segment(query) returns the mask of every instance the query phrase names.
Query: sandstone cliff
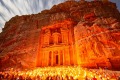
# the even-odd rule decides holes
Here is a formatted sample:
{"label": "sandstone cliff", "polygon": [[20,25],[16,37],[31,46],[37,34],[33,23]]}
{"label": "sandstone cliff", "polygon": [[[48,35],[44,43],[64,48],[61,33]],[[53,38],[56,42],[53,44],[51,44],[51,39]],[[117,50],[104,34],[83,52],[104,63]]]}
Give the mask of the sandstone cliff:
{"label": "sandstone cliff", "polygon": [[120,62],[120,37],[119,39],[120,33],[120,14],[115,4],[110,2],[95,1],[89,2],[84,1],[84,2],[80,1],[76,2],[77,1],[66,1],[66,2],[56,5],[55,5],[49,10],[45,10],[40,13],[31,15],[16,16],[7,22],[6,23],[2,33],[0,35],[0,67],[3,68],[13,67],[16,68],[20,67],[21,68],[35,67],[36,57],[37,54],[39,50],[39,38],[41,27],[43,27],[47,25],[51,25],[56,24],[59,22],[63,22],[65,20],[69,20],[73,21],[75,29],[74,32],[75,40],[74,46],[77,47],[75,51],[80,53],[76,55],[82,58],[77,62],[86,67],[89,67],[87,61],[89,61],[89,65],[93,65],[93,67],[102,67],[107,66],[111,67],[115,69],[120,69],[120,65],[117,63]]}

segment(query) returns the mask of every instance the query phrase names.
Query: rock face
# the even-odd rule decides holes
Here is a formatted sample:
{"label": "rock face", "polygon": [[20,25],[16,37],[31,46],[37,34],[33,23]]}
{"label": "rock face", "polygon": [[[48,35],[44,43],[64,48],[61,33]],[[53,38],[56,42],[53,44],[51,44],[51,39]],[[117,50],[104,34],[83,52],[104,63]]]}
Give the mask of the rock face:
{"label": "rock face", "polygon": [[[120,60],[120,46],[119,39],[120,41],[119,35],[120,37],[120,32],[119,28],[112,28],[114,27],[112,27],[113,25],[116,24],[116,27],[118,26],[118,23],[114,23],[114,24],[111,25],[110,24],[108,28],[107,25],[109,24],[98,24],[96,20],[93,24],[90,22],[79,22],[76,27],[75,25],[74,31],[75,39],[75,46],[77,47],[75,47],[78,59],[78,64],[80,64],[84,66],[90,65],[88,66],[91,67],[100,67],[98,66],[103,67],[114,68],[116,69],[120,67],[120,65],[118,64],[117,64]],[[104,20],[108,20],[109,18],[108,19],[104,19]],[[113,61],[114,59],[115,61],[115,62]],[[88,25],[91,24],[93,25]]]}
{"label": "rock face", "polygon": [[[74,58],[66,57],[64,58],[69,58],[65,62],[65,63],[69,62],[69,64],[63,64],[66,65],[80,65],[84,67],[98,68],[99,67],[106,67],[114,69],[120,69],[120,64],[118,64],[120,61],[120,14],[116,7],[114,3],[102,1],[94,1],[90,2],[82,1],[75,2],[77,1],[66,1],[66,2],[56,5],[55,5],[49,10],[45,10],[40,13],[32,15],[14,16],[10,21],[6,22],[5,26],[2,33],[0,33],[0,62],[1,66],[0,67],[1,69],[10,67],[19,68],[30,68],[43,65],[48,67],[49,61],[46,66],[46,58],[40,56],[41,50],[41,46],[44,42],[47,43],[48,38],[46,38],[46,41],[40,41],[44,39],[42,38],[41,37],[42,31],[48,29],[53,29],[53,33],[57,27],[62,27],[64,31],[65,26],[71,26],[72,39],[68,38],[69,44],[73,48],[68,49],[69,51],[72,49],[73,53],[72,54],[70,53],[70,56],[75,56]],[[59,43],[57,37],[55,37],[54,40],[55,43]],[[61,34],[63,33],[58,29],[57,31]],[[71,25],[67,25],[67,22],[70,22]],[[50,66],[54,66],[52,64],[51,62]],[[55,61],[60,64],[60,62]],[[48,42],[48,46],[50,45]],[[45,64],[41,64],[44,62]],[[50,56],[49,58],[52,59]],[[49,54],[44,54],[47,55]],[[47,60],[50,61],[52,60]],[[40,62],[43,61],[42,63]]]}

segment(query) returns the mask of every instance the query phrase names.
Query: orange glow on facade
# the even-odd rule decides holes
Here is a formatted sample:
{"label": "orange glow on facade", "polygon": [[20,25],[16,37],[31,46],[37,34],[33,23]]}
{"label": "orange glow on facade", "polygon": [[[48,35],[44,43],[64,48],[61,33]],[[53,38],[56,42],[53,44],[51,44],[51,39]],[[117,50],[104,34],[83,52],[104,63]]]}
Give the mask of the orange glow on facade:
{"label": "orange glow on facade", "polygon": [[58,23],[50,26],[46,26],[41,29],[40,36],[40,43],[39,52],[37,56],[37,62],[36,66],[42,67],[47,66],[53,66],[68,65],[73,65],[77,64],[76,61],[75,57],[76,59],[76,57],[74,53],[74,42],[73,23],[70,21],[65,21],[62,23]]}
{"label": "orange glow on facade", "polygon": [[[113,41],[112,40],[109,45],[108,44],[109,39],[106,45],[103,41],[107,41],[105,40],[110,38],[106,36],[111,31],[98,27],[100,26],[94,25],[90,27],[86,26],[85,27],[86,23],[82,23],[75,26],[77,24],[73,23],[75,21],[69,20],[63,20],[65,21],[55,23],[47,26],[42,27],[40,32],[40,36],[39,47],[37,55],[36,64],[37,67],[57,66],[61,66],[79,65],[82,67],[94,68],[98,68],[100,67],[104,68],[106,67],[110,69],[115,66],[113,66],[111,65],[111,61],[110,61],[112,56],[111,54],[107,54],[111,52],[110,49],[109,49],[104,46],[109,46],[111,48],[116,47],[111,42],[115,42]],[[99,39],[99,35],[103,39],[100,43]],[[104,33],[105,35],[102,34]],[[94,47],[93,49],[91,48]],[[104,50],[105,49],[107,50]]]}

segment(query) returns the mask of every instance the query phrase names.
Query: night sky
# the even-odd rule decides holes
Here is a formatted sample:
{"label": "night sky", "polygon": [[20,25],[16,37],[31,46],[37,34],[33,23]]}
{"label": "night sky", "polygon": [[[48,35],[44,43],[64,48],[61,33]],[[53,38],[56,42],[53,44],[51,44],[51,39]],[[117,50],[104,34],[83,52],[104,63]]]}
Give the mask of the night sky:
{"label": "night sky", "polygon": [[[46,9],[50,9],[54,4],[56,4],[66,1],[64,0],[0,0],[0,32],[2,31],[2,27],[3,28],[6,21],[11,20],[9,19],[16,15],[23,15],[34,14],[38,13],[42,10]],[[112,2],[116,3],[119,10],[120,12],[120,0],[109,0]],[[86,1],[90,1],[92,0],[88,0]]]}

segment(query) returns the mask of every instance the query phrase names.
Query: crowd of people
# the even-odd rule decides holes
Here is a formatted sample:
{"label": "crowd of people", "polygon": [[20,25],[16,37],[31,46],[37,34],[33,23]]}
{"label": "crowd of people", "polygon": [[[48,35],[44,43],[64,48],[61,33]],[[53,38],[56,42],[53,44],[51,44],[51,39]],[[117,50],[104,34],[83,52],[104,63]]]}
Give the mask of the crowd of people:
{"label": "crowd of people", "polygon": [[0,80],[120,80],[120,72],[118,71],[114,71],[102,69],[90,69],[82,68],[78,66],[71,67],[69,66],[67,67],[49,67],[39,68],[27,70],[17,70],[13,69],[13,68],[2,71],[0,71]]}

